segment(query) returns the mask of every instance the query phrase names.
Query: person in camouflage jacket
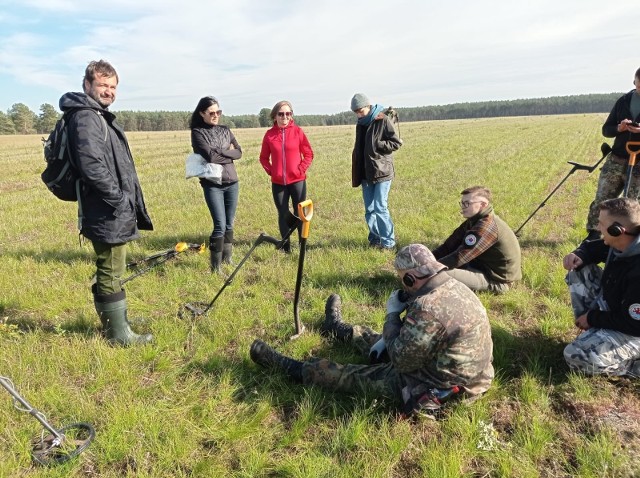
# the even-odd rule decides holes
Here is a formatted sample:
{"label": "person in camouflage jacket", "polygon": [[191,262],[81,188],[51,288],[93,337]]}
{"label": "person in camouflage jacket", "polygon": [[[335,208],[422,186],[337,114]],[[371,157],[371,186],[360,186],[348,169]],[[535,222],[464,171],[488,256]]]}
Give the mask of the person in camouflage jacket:
{"label": "person in camouflage jacket", "polygon": [[356,394],[370,392],[375,396],[387,398],[400,403],[404,411],[410,413],[416,410],[438,408],[440,397],[459,391],[464,395],[475,397],[488,390],[493,378],[491,329],[486,311],[474,293],[458,281],[441,272],[447,268],[437,261],[426,246],[414,243],[402,249],[396,256],[395,265],[398,276],[402,280],[405,296],[398,290],[392,293],[387,302],[387,312],[382,335],[367,327],[348,324],[342,321],[340,296],[332,294],[327,301],[322,332],[343,341],[349,341],[366,355],[373,357],[384,351],[388,360],[371,364],[339,364],[326,359],[314,358],[301,362],[279,354],[265,343],[257,339],[251,346],[250,355],[253,361],[265,367],[283,370],[290,378],[307,385],[315,384],[331,390]]}

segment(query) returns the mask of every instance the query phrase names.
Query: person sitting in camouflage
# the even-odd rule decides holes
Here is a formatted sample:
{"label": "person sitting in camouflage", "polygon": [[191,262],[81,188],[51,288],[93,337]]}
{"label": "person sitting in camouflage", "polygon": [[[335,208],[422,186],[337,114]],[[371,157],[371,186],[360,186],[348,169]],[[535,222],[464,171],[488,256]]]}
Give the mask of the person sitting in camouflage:
{"label": "person sitting in camouflage", "polygon": [[[250,350],[251,360],[264,367],[279,369],[296,381],[306,385],[315,384],[331,390],[357,394],[368,390],[378,397],[384,397],[402,404],[403,411],[408,415],[416,411],[436,410],[447,397],[459,391],[461,396],[477,397],[488,389],[493,379],[491,328],[485,309],[474,293],[458,281],[442,272],[447,268],[437,261],[429,249],[421,244],[412,244],[398,251],[394,265],[407,295],[396,289],[387,300],[385,322],[381,335],[367,327],[348,324],[342,321],[340,296],[333,294],[328,298],[321,332],[342,341],[351,342],[367,356],[386,347],[389,362],[372,364],[338,364],[325,359],[312,358],[303,362],[281,355],[261,340],[254,340]],[[400,314],[406,310],[403,320]]]}
{"label": "person sitting in camouflage", "polygon": [[[583,331],[576,340],[565,347],[564,356],[570,368],[587,374],[626,375],[640,377],[640,205],[636,199],[616,198],[602,202],[599,206],[598,230],[604,238],[599,240],[585,240],[576,250],[564,257],[562,266],[569,271],[565,280],[569,287],[576,326]],[[596,264],[606,261],[604,271]]]}

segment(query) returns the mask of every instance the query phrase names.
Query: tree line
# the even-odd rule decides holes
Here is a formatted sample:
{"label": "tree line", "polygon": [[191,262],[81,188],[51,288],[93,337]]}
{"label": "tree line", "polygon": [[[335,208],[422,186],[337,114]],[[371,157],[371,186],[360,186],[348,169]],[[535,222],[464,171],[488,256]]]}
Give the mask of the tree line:
{"label": "tree line", "polygon": [[[570,114],[585,113],[605,113],[610,111],[613,105],[622,93],[608,93],[511,100],[459,103],[445,105],[395,108],[401,121],[407,122],[418,121],[496,117]],[[5,113],[0,110],[0,134],[6,135],[17,134],[45,134],[52,130],[57,120],[61,115],[53,105],[45,103],[40,106],[39,115],[32,111],[24,103],[16,103]],[[175,131],[188,129],[191,112],[179,111],[115,111],[118,121],[126,131]],[[350,110],[330,115],[296,115],[296,122],[301,126],[318,126],[351,125],[356,124],[356,117]],[[254,128],[271,126],[270,108],[262,108],[258,114],[223,116],[220,123],[233,128]]]}

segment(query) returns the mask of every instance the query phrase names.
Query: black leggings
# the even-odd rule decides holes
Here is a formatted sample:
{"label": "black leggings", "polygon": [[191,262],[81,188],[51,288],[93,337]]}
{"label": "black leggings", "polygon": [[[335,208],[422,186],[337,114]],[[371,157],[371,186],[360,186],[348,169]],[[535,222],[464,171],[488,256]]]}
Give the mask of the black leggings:
{"label": "black leggings", "polygon": [[[292,216],[298,217],[298,204],[306,199],[306,179],[289,185],[281,185],[272,183],[272,190],[274,202],[278,213],[278,223],[281,237],[284,237],[289,231],[293,220]],[[291,199],[294,211],[293,215],[289,209],[289,199]]]}

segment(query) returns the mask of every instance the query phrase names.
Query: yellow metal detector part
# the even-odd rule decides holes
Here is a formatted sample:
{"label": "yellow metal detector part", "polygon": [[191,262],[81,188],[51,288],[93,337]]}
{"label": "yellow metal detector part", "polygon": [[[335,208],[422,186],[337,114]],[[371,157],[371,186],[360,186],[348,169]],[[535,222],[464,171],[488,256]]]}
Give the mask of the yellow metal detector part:
{"label": "yellow metal detector part", "polygon": [[626,144],[626,149],[627,151],[630,155],[630,157],[628,165],[631,167],[635,166],[637,154],[640,153],[640,148],[635,150],[631,150],[630,146],[636,146],[640,147],[640,142],[636,141],[628,141]]}
{"label": "yellow metal detector part", "polygon": [[[302,227],[301,238],[306,239],[308,238],[309,232],[310,222],[313,216],[313,204],[311,199],[306,199],[308,200],[303,201],[298,204],[298,214],[303,223]],[[308,209],[307,213],[305,215],[305,209]]]}

